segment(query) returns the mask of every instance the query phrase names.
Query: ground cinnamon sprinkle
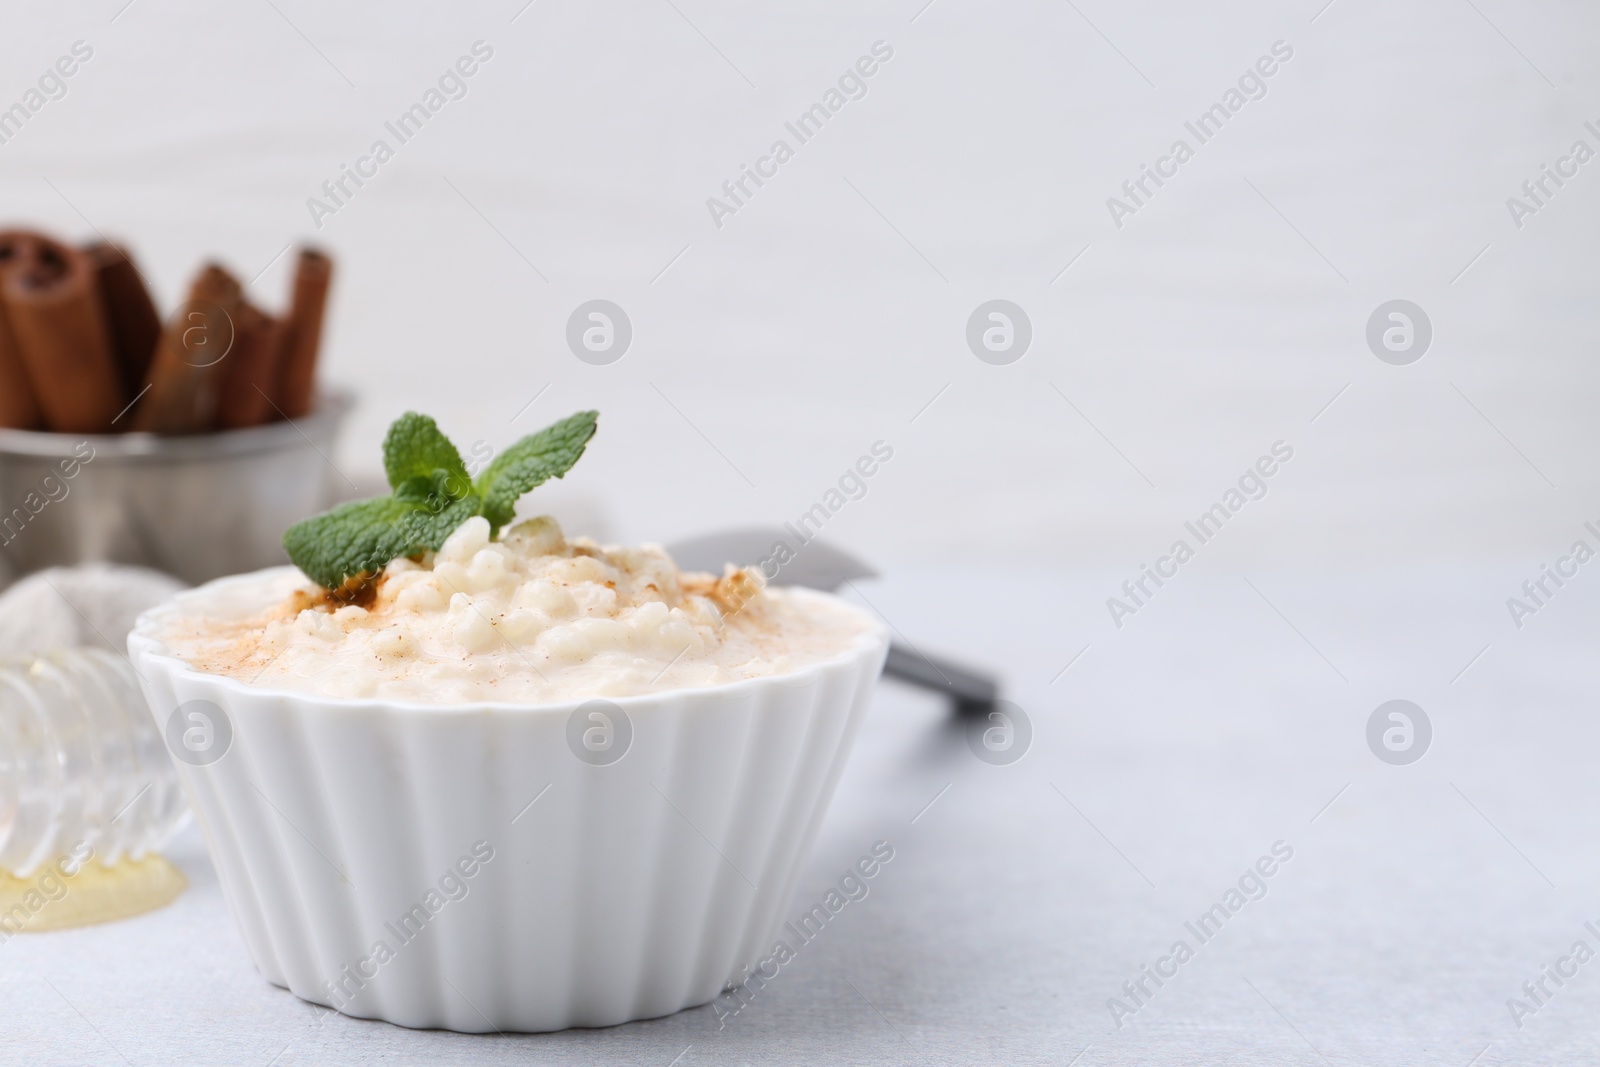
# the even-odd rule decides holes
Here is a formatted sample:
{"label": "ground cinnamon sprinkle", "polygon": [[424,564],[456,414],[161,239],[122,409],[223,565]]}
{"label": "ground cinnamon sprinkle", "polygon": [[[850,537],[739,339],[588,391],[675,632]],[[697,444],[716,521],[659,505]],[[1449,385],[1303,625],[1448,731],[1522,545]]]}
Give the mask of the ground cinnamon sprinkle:
{"label": "ground cinnamon sprinkle", "polygon": [[729,568],[721,575],[681,572],[662,549],[601,546],[581,538],[569,542],[549,518],[524,521],[491,542],[486,519],[468,519],[436,553],[393,561],[379,575],[332,596],[289,569],[264,576],[258,590],[234,589],[237,607],[194,613],[162,635],[178,655],[200,668],[258,684],[349,697],[379,697],[449,704],[485,700],[534,702],[632,694],[717,684],[787,672],[838,655],[869,635],[877,625],[855,608],[808,590],[766,589],[758,570]]}

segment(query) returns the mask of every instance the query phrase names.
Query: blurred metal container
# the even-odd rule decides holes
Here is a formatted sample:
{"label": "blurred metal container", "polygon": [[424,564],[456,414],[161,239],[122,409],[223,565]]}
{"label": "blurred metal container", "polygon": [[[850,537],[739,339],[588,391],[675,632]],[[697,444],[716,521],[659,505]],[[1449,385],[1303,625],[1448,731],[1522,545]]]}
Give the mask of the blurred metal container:
{"label": "blurred metal container", "polygon": [[315,411],[303,419],[205,435],[163,436],[139,433],[87,436],[0,429],[0,564],[18,576],[49,566],[104,561],[156,568],[192,583],[287,562],[280,540],[288,526],[330,506],[337,474],[330,461],[334,439],[353,402],[347,393],[323,394]]}

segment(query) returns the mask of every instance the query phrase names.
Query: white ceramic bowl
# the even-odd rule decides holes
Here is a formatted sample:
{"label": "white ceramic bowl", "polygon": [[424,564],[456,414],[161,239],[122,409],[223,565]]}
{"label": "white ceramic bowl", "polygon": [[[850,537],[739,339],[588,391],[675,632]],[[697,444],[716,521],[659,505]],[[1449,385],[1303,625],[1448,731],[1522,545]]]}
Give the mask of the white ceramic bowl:
{"label": "white ceramic bowl", "polygon": [[[582,703],[439,705],[320,697],[254,686],[195,670],[154,636],[164,623],[220,588],[263,579],[260,571],[189,590],[141,617],[128,643],[146,697],[178,760],[180,776],[248,949],[264,976],[302,998],[360,1017],[468,1032],[550,1030],[651,1018],[707,1002],[770,950],[803,863],[840,777],[886,653],[887,637],[877,624],[846,653],[791,674],[614,700],[632,726],[631,745],[608,766],[585,762],[569,743],[569,721]],[[180,752],[182,729],[168,726],[176,711],[180,725],[211,729],[211,750]]]}

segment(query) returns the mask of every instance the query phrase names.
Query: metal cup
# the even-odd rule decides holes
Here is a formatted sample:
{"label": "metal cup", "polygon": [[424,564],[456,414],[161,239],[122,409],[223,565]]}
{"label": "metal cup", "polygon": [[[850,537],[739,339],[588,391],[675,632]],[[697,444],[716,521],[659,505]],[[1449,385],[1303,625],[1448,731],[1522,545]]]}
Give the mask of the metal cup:
{"label": "metal cup", "polygon": [[287,561],[280,539],[289,526],[327,507],[333,501],[335,472],[329,460],[334,439],[353,402],[346,392],[323,394],[313,413],[301,419],[211,434],[174,436],[133,433],[118,435],[79,435],[0,429],[0,566],[17,576],[50,566],[103,561],[155,568],[194,584]]}

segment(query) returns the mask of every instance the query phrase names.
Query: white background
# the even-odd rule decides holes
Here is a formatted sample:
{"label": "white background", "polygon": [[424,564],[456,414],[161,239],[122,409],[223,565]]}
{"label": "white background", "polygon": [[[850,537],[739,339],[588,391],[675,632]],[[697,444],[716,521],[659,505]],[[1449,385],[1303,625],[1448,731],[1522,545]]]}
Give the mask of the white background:
{"label": "white background", "polygon": [[[592,455],[546,502],[579,499],[604,536],[665,540],[735,522],[778,522],[806,510],[875,439],[891,442],[897,457],[829,532],[883,564],[963,560],[1100,562],[1132,573],[1278,438],[1295,445],[1296,459],[1212,556],[1211,567],[1267,555],[1302,566],[1514,553],[1533,561],[1568,541],[1595,481],[1589,278],[1600,166],[1589,166],[1519,232],[1504,201],[1562,153],[1600,111],[1591,56],[1600,12],[1580,4],[1417,3],[1150,5],[813,4],[763,12],[693,2],[404,5],[133,3],[14,12],[0,45],[6,103],[80,38],[96,55],[0,154],[0,189],[9,216],[87,238],[92,227],[130,241],[169,307],[207,255],[255,280],[256,300],[278,307],[288,284],[287,241],[314,239],[339,256],[325,377],[358,388],[363,404],[336,460],[358,482],[375,471],[382,428],[408,406],[432,412],[457,439],[498,444],[587,405],[604,413]],[[1104,203],[1280,39],[1295,57],[1138,215],[1116,228]],[[879,39],[895,52],[853,101],[721,230],[704,204]],[[305,201],[369,145],[480,38],[495,56],[339,213],[314,226]],[[1367,315],[1391,298],[1416,300],[1434,321],[1433,349],[1410,368],[1380,364],[1363,343]],[[1018,302],[1034,321],[1033,348],[1009,368],[980,364],[963,342],[967,315],[996,296]],[[592,368],[566,350],[564,324],[577,304],[599,296],[627,309],[636,337],[620,363]]]}
{"label": "white background", "polygon": [[[599,407],[602,428],[582,465],[526,502],[616,540],[667,540],[720,526],[793,520],[880,438],[896,455],[826,531],[881,564],[890,578],[873,599],[908,636],[998,667],[1035,722],[1037,751],[1000,778],[896,690],[848,776],[801,893],[814,896],[872,838],[905,841],[897,878],[738,1041],[715,1052],[705,1014],[516,1052],[638,1049],[639,1063],[728,1059],[916,1059],[882,1023],[948,1061],[1105,1062],[1366,1062],[1495,1063],[1593,1055],[1594,977],[1517,1031],[1504,1003],[1595,916],[1592,621],[1600,588],[1587,570],[1520,631],[1504,602],[1599,519],[1593,290],[1600,161],[1591,162],[1519,230],[1505,202],[1600,120],[1600,8],[1487,0],[1216,5],[933,1],[756,8],[689,0],[329,7],[295,0],[218,5],[118,1],[11,12],[0,40],[3,104],[81,38],[95,57],[0,153],[0,202],[16,221],[126,238],[170,306],[204,256],[220,256],[277,307],[288,285],[288,241],[317,240],[339,257],[325,371],[362,401],[335,461],[356,482],[374,479],[383,427],[407,407],[431,412],[458,441],[501,444],[578,408]],[[205,1019],[262,1003],[237,1055],[311,1062],[375,1039],[406,1056],[407,1037],[358,1023],[330,1038],[296,1036],[230,936],[190,840],[197,910],[164,920],[195,956],[142,999],[139,949],[102,970],[41,949],[4,961],[6,983],[87,1058],[106,1051],[22,966],[54,967],[66,992],[118,1039],[185,1040],[180,1006],[205,995]],[[1102,1002],[1279,836],[1301,856],[1248,929],[1122,1032],[1111,1029]],[[1295,457],[1151,607],[1117,631],[1104,602],[1280,439]],[[895,57],[744,209],[717,229],[704,203],[880,39]],[[348,205],[316,229],[305,203],[480,38],[495,57]],[[1139,213],[1117,229],[1104,203],[1280,39],[1295,56]],[[1394,696],[1419,700],[1433,717],[1436,750],[1413,768],[1384,767],[1365,747],[1367,715]],[[967,316],[993,297],[1018,302],[1033,320],[1033,347],[1011,367],[986,366],[965,345]],[[1433,347],[1413,366],[1380,363],[1363,337],[1372,310],[1395,297],[1416,301],[1433,320]],[[620,363],[589,367],[565,347],[567,316],[594,297],[626,308],[635,340]],[[905,821],[948,781],[957,785],[914,829]],[[465,1063],[487,1046],[439,1039]],[[844,976],[877,1001],[867,1013]]]}

